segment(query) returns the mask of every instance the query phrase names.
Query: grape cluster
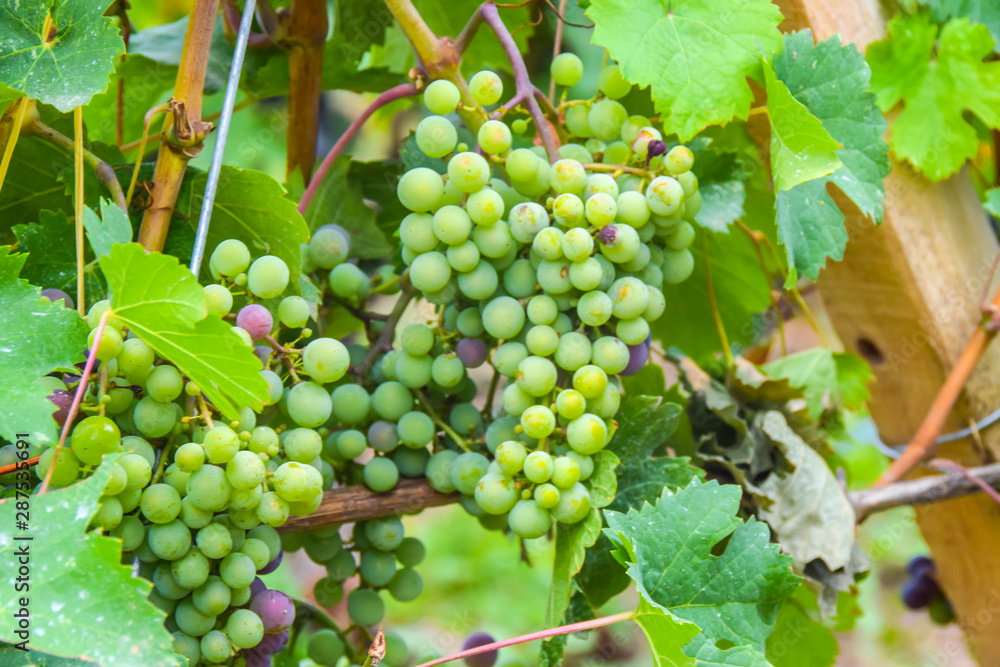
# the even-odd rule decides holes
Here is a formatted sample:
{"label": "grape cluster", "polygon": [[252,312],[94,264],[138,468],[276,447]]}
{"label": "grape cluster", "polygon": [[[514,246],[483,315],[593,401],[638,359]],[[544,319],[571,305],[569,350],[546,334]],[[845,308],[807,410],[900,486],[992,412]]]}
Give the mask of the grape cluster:
{"label": "grape cluster", "polygon": [[903,586],[901,590],[901,599],[906,606],[911,609],[927,608],[931,619],[936,623],[943,625],[953,622],[955,615],[950,603],[943,593],[938,582],[936,566],[933,560],[925,556],[918,556],[913,558],[907,563],[906,572],[910,578]]}

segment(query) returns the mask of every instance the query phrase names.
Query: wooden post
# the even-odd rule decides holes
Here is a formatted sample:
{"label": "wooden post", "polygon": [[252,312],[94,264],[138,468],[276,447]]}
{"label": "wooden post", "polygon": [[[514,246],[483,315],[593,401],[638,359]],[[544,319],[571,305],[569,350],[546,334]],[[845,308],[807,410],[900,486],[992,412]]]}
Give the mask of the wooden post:
{"label": "wooden post", "polygon": [[[845,214],[850,239],[842,262],[830,262],[817,283],[831,321],[845,348],[870,361],[876,375],[870,407],[883,439],[890,444],[905,444],[916,431],[946,376],[980,318],[978,303],[999,248],[969,178],[963,173],[941,183],[930,183],[906,165],[896,163],[886,182],[885,219],[880,227],[874,227],[839,191],[834,195]],[[916,508],[917,521],[935,559],[943,585],[974,655],[982,665],[1000,665],[1000,569],[996,565],[1000,547],[1000,508],[985,495],[979,494]],[[837,34],[862,49],[885,34],[878,0],[778,0],[786,19],[783,30],[811,29],[818,41]],[[1000,345],[989,348],[952,413],[946,429],[965,427],[1000,406]],[[940,447],[937,454],[971,467],[1000,459],[1000,429],[988,429],[979,441],[969,438]]]}

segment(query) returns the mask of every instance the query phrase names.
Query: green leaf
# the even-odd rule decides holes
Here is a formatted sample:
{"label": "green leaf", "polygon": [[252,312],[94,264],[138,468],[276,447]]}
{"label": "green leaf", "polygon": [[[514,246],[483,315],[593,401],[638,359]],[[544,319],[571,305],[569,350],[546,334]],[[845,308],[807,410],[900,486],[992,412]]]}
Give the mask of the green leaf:
{"label": "green leaf", "polygon": [[[624,562],[642,597],[674,623],[692,623],[701,631],[689,642],[687,633],[674,631],[659,640],[657,651],[679,656],[678,649],[701,664],[738,665],[765,665],[764,642],[773,629],[780,606],[802,581],[792,573],[792,559],[780,554],[778,546],[771,543],[767,525],[750,519],[744,523],[737,517],[742,493],[738,486],[696,481],[675,493],[665,489],[657,504],[631,510],[626,514],[606,510],[607,536],[616,544],[618,558]],[[660,631],[668,626],[661,620]]]}
{"label": "green leaf", "polygon": [[685,142],[710,124],[725,124],[735,117],[747,118],[753,96],[746,77],[760,78],[760,52],[768,56],[780,46],[781,38],[777,25],[783,20],[780,10],[768,0],[593,0],[586,14],[595,24],[593,42],[607,48],[628,80],[644,87],[649,85],[666,134],[675,133]]}
{"label": "green leaf", "polygon": [[921,4],[928,5],[936,21],[943,23],[953,18],[966,18],[974,23],[981,24],[987,28],[995,43],[994,47],[996,51],[1000,52],[1000,6],[992,0],[918,0]]}
{"label": "green leaf", "polygon": [[987,191],[986,196],[986,201],[984,206],[987,211],[994,216],[1000,217],[1000,188],[994,188]]}
{"label": "green leaf", "polygon": [[4,48],[0,53],[0,68],[2,83],[46,104],[51,104],[65,113],[88,103],[92,96],[106,89],[109,75],[114,71],[114,60],[124,52],[124,44],[119,34],[117,18],[104,16],[105,4],[88,0],[56,0],[44,3],[24,3],[17,0],[0,0],[0,32],[4,37]]}
{"label": "green leaf", "polygon": [[[730,343],[748,345],[753,342],[758,332],[753,319],[755,314],[765,311],[771,304],[770,280],[764,273],[753,244],[742,232],[726,233],[704,232],[711,263],[713,289],[719,312]],[[671,304],[670,314],[652,323],[653,336],[666,347],[675,346],[695,360],[703,360],[721,350],[721,343],[713,319],[707,288],[704,247],[700,239],[696,239],[690,250],[696,262],[691,277],[679,285],[663,285],[663,292],[667,303]]]}
{"label": "green leaf", "polygon": [[689,144],[695,156],[694,171],[698,177],[699,189],[702,199],[702,205],[694,220],[703,228],[718,232],[726,232],[731,224],[743,216],[746,195],[745,186],[746,175],[742,169],[736,152],[716,148],[711,143],[700,149],[701,142],[697,139]]}
{"label": "green leaf", "polygon": [[[30,645],[37,650],[68,658],[81,658],[108,667],[142,664],[179,665],[179,660],[172,648],[172,638],[163,625],[165,614],[146,600],[152,586],[148,580],[132,576],[131,566],[121,564],[121,541],[87,531],[88,523],[97,510],[100,497],[111,475],[112,456],[87,480],[57,491],[31,496],[29,530],[15,532],[16,499],[0,500],[0,564],[5,572],[16,572],[15,560],[23,547],[30,549],[31,570],[30,609],[31,618]],[[19,595],[9,594],[0,598],[0,615],[9,620],[20,607]],[[22,640],[15,633],[14,623],[0,624],[0,640],[11,644]],[[30,535],[30,541],[14,539]]]}
{"label": "green leaf", "polygon": [[377,225],[375,211],[365,203],[359,188],[354,185],[348,175],[351,164],[349,156],[341,156],[323,178],[305,213],[305,219],[311,232],[325,224],[337,224],[345,228],[351,236],[351,256],[367,259],[376,259],[383,258],[391,254],[393,250],[384,233]]}
{"label": "green leaf", "polygon": [[757,516],[770,525],[783,549],[803,566],[817,559],[822,559],[832,572],[846,567],[851,559],[855,541],[856,518],[853,508],[833,473],[820,455],[811,448],[788,425],[783,414],[772,409],[756,417],[755,425],[773,447],[780,452],[783,461],[764,479],[757,484],[761,494],[774,502],[760,505]]}
{"label": "green leaf", "polygon": [[228,419],[239,419],[240,409],[247,405],[259,413],[268,397],[266,383],[259,373],[260,362],[225,321],[215,315],[206,315],[204,293],[194,276],[173,257],[156,253],[147,254],[139,244],[116,245],[100,262],[112,294],[111,301],[115,316],[155,350],[159,356],[172,362],[189,377]]}
{"label": "green leaf", "polygon": [[[18,240],[18,249],[29,254],[21,275],[25,279],[41,288],[59,288],[76,298],[77,290],[77,265],[74,224],[61,213],[42,210],[39,222],[25,225],[14,225],[13,230]],[[85,291],[88,301],[100,300],[104,295],[104,284],[95,266],[85,270]],[[92,259],[88,252],[85,256],[85,261]]]}
{"label": "green leaf", "polygon": [[66,309],[61,301],[50,303],[41,301],[39,289],[18,278],[26,258],[24,254],[10,255],[9,247],[0,247],[0,310],[4,315],[5,325],[0,331],[0,348],[3,352],[3,362],[0,366],[0,437],[15,443],[18,433],[27,433],[31,442],[37,445],[51,445],[58,439],[56,422],[51,418],[56,408],[46,397],[48,392],[33,381],[54,371],[72,371],[77,363],[83,361],[89,328],[74,310]]}
{"label": "green leaf", "polygon": [[842,46],[838,35],[814,45],[811,33],[803,31],[785,36],[783,51],[774,57],[773,64],[777,78],[786,84],[792,96],[821,121],[834,140],[844,146],[836,152],[842,166],[829,175],[777,193],[775,204],[779,239],[785,248],[788,265],[794,269],[794,273],[815,279],[829,257],[838,260],[842,258],[847,239],[843,213],[828,191],[828,184],[833,184],[852,200],[862,213],[878,223],[883,219],[884,178],[889,172],[888,146],[883,140],[887,125],[875,102],[875,97],[868,92],[870,69],[853,44]]}
{"label": "green leaf", "polygon": [[766,658],[775,667],[833,667],[840,649],[831,630],[822,624],[815,595],[806,586],[802,584],[781,608],[776,622],[775,629],[766,642]]}
{"label": "green leaf", "polygon": [[[224,165],[221,171],[204,256],[209,257],[217,245],[227,239],[240,239],[255,253],[276,255],[289,266],[290,277],[289,284],[292,291],[297,293],[301,271],[301,254],[300,245],[308,240],[309,232],[302,215],[298,213],[295,203],[285,197],[285,189],[270,176],[261,172]],[[178,209],[187,218],[191,231],[196,229],[208,176],[204,171],[190,177],[191,196],[185,204],[179,202]],[[206,261],[204,271],[208,271]]]}
{"label": "green leaf", "polygon": [[698,636],[699,630],[697,626],[665,613],[658,607],[652,604],[644,597],[640,597],[635,619],[647,638],[656,667],[686,667],[695,665],[695,661],[684,653],[683,647],[689,644]]}
{"label": "green leaf", "polygon": [[770,154],[772,171],[775,187],[779,190],[788,190],[802,183],[828,175],[843,165],[835,153],[842,146],[832,138],[821,122],[800,102],[793,97],[785,83],[777,78],[771,66],[764,60],[764,73],[767,95],[767,107],[771,128]]}
{"label": "green leaf", "polygon": [[108,200],[102,199],[100,203],[101,218],[90,208],[84,208],[83,223],[87,233],[90,244],[96,256],[100,257],[108,254],[113,244],[124,244],[132,241],[132,226],[126,213],[119,207]]}
{"label": "green leaf", "polygon": [[955,19],[944,25],[940,32],[927,11],[914,15],[899,15],[890,22],[888,39],[869,45],[867,53],[872,72],[872,88],[882,109],[888,111],[901,103],[904,107],[892,124],[891,143],[896,156],[907,160],[932,180],[941,180],[958,171],[978,151],[979,139],[976,129],[964,116],[969,111],[989,128],[1000,128],[1000,61],[983,62],[993,54],[995,44],[986,26],[972,24],[968,19]]}
{"label": "green leaf", "polygon": [[[95,96],[82,110],[89,139],[115,144],[118,107],[118,84],[123,81],[124,93],[122,108],[122,143],[128,143],[140,139],[147,112],[162,100],[166,92],[172,89],[176,78],[176,66],[164,65],[137,53],[129,53],[124,62],[118,64],[106,91]],[[160,125],[154,120],[154,128]]]}
{"label": "green leaf", "polygon": [[666,388],[666,381],[662,366],[650,362],[634,375],[621,377],[624,392],[628,396],[662,396]]}
{"label": "green leaf", "polygon": [[14,238],[11,230],[14,224],[23,221],[39,220],[43,210],[73,212],[73,199],[66,195],[64,185],[56,179],[63,169],[72,165],[72,156],[61,148],[39,138],[21,135],[18,140],[0,194],[0,243],[11,243]]}
{"label": "green leaf", "polygon": [[[188,22],[188,16],[172,23],[153,26],[132,34],[129,41],[129,53],[143,56],[149,60],[172,69],[175,74],[181,58]],[[214,31],[206,69],[204,93],[211,94],[223,89],[228,76],[234,48],[225,35],[220,16]]]}
{"label": "green leaf", "polygon": [[841,408],[859,409],[868,398],[867,384],[873,379],[871,368],[863,359],[847,353],[834,353],[824,348],[815,348],[777,359],[763,366],[762,370],[770,377],[787,379],[792,386],[802,389],[812,419],[819,419],[824,412]]}
{"label": "green leaf", "polygon": [[93,663],[74,658],[63,658],[32,650],[24,651],[3,644],[0,648],[0,663],[6,667],[93,667]]}

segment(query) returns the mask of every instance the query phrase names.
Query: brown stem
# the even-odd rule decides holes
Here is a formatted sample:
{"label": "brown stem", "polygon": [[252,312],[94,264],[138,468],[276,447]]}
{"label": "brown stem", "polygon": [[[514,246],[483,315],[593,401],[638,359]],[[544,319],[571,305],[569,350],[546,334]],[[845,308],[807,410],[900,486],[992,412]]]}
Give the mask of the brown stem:
{"label": "brown stem", "polygon": [[82,107],[78,106],[74,110],[74,137],[73,142],[74,164],[74,215],[77,279],[77,306],[80,316],[85,317],[87,310],[85,300],[85,277],[84,273],[85,259],[85,238],[83,222],[84,210],[84,137]]}
{"label": "brown stem", "polygon": [[305,184],[309,183],[315,163],[319,121],[323,52],[328,29],[326,0],[292,0],[287,20],[283,23],[288,36],[278,44],[287,51],[290,81],[288,104],[288,123],[292,130],[289,134],[287,146],[286,175],[290,175],[297,169],[301,171]]}
{"label": "brown stem", "polygon": [[483,21],[482,12],[476,11],[468,21],[460,33],[455,39],[455,48],[459,54],[464,54]]}
{"label": "brown stem", "polygon": [[[83,148],[83,160],[95,173],[99,179],[110,192],[116,204],[127,211],[127,206],[123,190],[112,167],[89,151]],[[75,151],[74,140],[67,137],[35,118],[22,129],[24,133],[44,139],[69,151]]]}
{"label": "brown stem", "polygon": [[[123,140],[125,79],[120,77],[117,83],[116,100],[116,112],[115,127],[116,145],[121,146]],[[120,21],[121,32],[123,41],[127,52],[131,34],[131,25],[127,13],[129,6],[127,0],[120,0],[113,8]],[[120,58],[120,63],[125,63],[128,54],[124,52]]]}
{"label": "brown stem", "polygon": [[[233,113],[245,109],[258,101],[258,98],[249,95],[233,106]],[[145,148],[144,140],[140,139],[123,145],[120,147],[123,152],[127,152],[139,148],[141,154]],[[156,132],[148,136],[145,141],[151,143],[159,142],[163,136],[163,132]],[[214,121],[221,117],[221,111],[215,112],[204,117],[204,121]],[[164,104],[153,108],[160,108],[167,109],[168,105]]]}
{"label": "brown stem", "polygon": [[363,377],[375,362],[391,345],[395,327],[409,303],[416,296],[416,289],[410,283],[407,271],[400,279],[401,290],[397,302],[385,323],[382,332],[374,343],[358,368],[358,376]]}
{"label": "brown stem", "polygon": [[144,215],[138,239],[146,250],[159,251],[163,248],[174,208],[188,161],[199,154],[205,137],[213,126],[201,120],[203,89],[218,9],[218,0],[195,0],[188,24],[173,96],[169,103],[170,111],[164,124],[163,135],[167,140],[161,146],[154,172],[151,202]]}
{"label": "brown stem", "polygon": [[1000,463],[965,470],[968,475],[956,472],[893,483],[877,488],[869,489],[848,494],[848,499],[854,507],[859,523],[872,514],[902,506],[928,504],[972,494],[981,491],[983,483],[991,488],[1000,487]]}
{"label": "brown stem", "polygon": [[393,87],[377,96],[369,105],[351,124],[330,150],[303,194],[298,207],[299,212],[304,214],[324,177],[345,147],[357,133],[365,122],[375,111],[388,103],[402,98],[416,95],[419,91],[413,83],[407,83]]}

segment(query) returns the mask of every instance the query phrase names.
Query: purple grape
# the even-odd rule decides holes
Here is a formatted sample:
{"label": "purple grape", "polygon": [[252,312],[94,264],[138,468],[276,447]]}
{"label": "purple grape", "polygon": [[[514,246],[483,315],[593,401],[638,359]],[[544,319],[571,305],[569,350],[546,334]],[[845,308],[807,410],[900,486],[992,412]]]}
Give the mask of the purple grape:
{"label": "purple grape", "polygon": [[[498,655],[498,650],[494,650],[464,658],[465,663],[471,667],[492,667],[496,662]],[[493,643],[495,641],[493,637],[486,633],[476,633],[469,636],[465,641],[463,645],[463,651]]]}
{"label": "purple grape", "polygon": [[667,153],[667,144],[661,140],[652,139],[647,143],[647,157],[646,161],[647,167],[652,158],[658,156],[663,155]]}
{"label": "purple grape", "polygon": [[645,342],[639,344],[628,346],[630,357],[629,361],[627,365],[620,375],[627,376],[633,375],[639,372],[646,364],[648,360],[649,350],[649,344]]}
{"label": "purple grape", "polygon": [[266,584],[257,576],[250,585],[251,596],[254,597],[259,594],[267,590],[268,590]]}
{"label": "purple grape", "polygon": [[486,361],[487,355],[487,348],[485,344],[482,340],[475,338],[462,338],[456,346],[457,356],[467,368],[476,368],[482,365]]}
{"label": "purple grape", "polygon": [[598,239],[600,243],[606,246],[615,244],[618,232],[617,225],[610,224],[603,227],[598,233]]}
{"label": "purple grape", "polygon": [[271,667],[272,665],[271,657],[259,650],[259,646],[241,651],[240,654],[246,662],[246,667]]}
{"label": "purple grape", "polygon": [[918,556],[911,559],[906,566],[906,571],[911,577],[915,577],[924,571],[928,571],[932,573],[936,570],[936,567],[933,560],[926,556]]}
{"label": "purple grape", "polygon": [[287,646],[289,639],[289,631],[286,630],[280,633],[265,634],[259,644],[253,649],[264,655],[275,655]]}
{"label": "purple grape", "polygon": [[271,573],[276,570],[281,563],[283,558],[283,550],[279,550],[279,554],[267,564],[264,568],[259,571],[259,574],[265,575]]}
{"label": "purple grape", "polygon": [[74,309],[75,307],[73,300],[68,294],[61,290],[53,288],[41,290],[41,296],[47,298],[51,303],[61,299],[64,303],[65,308]]}
{"label": "purple grape", "polygon": [[273,319],[270,313],[265,307],[258,304],[250,304],[239,311],[236,321],[236,325],[247,331],[253,340],[257,340],[262,339],[270,333],[273,327]]}
{"label": "purple grape", "polygon": [[73,394],[65,390],[56,390],[47,397],[58,409],[53,413],[53,417],[60,426],[64,425],[69,413],[73,398]]}
{"label": "purple grape", "polygon": [[923,571],[905,584],[902,588],[901,595],[903,601],[906,606],[912,609],[917,609],[925,607],[941,592],[938,585],[929,572]]}
{"label": "purple grape", "polygon": [[250,609],[260,617],[263,623],[265,633],[279,633],[288,629],[295,620],[295,609],[294,604],[290,598],[280,591],[269,589],[253,597]]}

